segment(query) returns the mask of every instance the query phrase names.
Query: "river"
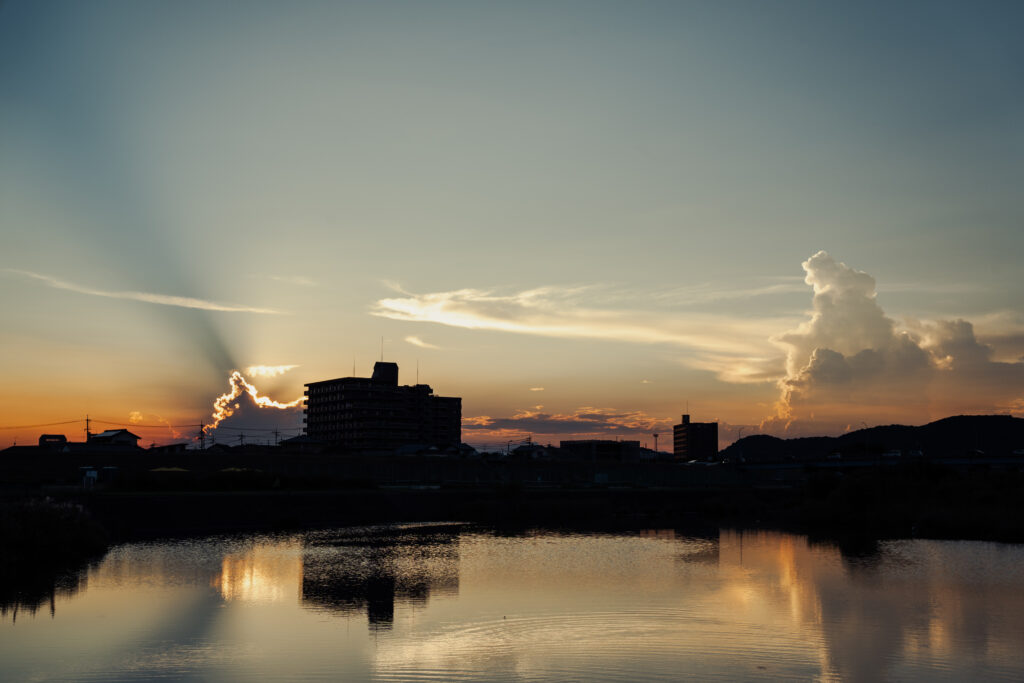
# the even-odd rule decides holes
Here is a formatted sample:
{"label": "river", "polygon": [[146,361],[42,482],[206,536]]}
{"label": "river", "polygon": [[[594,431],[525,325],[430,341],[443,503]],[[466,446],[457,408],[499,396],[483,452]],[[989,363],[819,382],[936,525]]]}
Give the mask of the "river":
{"label": "river", "polygon": [[58,581],[50,593],[0,604],[0,680],[121,681],[453,681],[892,680],[1024,680],[1024,546],[907,539],[844,547],[783,533],[723,531],[704,537],[664,528],[625,533],[497,532],[457,523],[340,529],[292,535],[252,535],[119,545],[98,562]]}

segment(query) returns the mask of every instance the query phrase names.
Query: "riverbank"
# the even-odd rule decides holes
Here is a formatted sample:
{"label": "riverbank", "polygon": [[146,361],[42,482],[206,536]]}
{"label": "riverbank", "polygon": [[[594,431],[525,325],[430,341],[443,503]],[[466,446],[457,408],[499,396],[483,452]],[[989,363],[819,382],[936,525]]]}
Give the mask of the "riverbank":
{"label": "riverbank", "polygon": [[358,486],[325,490],[125,491],[94,491],[73,496],[115,539],[121,540],[243,531],[293,530],[410,521],[456,520],[499,526],[554,528],[587,525],[609,529],[639,527],[771,528],[826,537],[925,538],[1024,542],[1024,475],[981,470],[965,473],[940,468],[915,466],[896,470],[814,474],[800,487],[645,488],[631,487],[533,487],[521,484],[461,487],[419,486],[393,487]]}
{"label": "riverbank", "polygon": [[463,486],[418,485],[382,486],[363,481],[323,489],[289,488],[287,479],[265,482],[257,476],[233,478],[220,488],[134,489],[122,486],[88,490],[65,488],[44,504],[33,498],[9,499],[3,506],[3,542],[8,554],[51,559],[83,558],[112,542],[239,532],[294,531],[354,525],[453,520],[497,526],[551,528],[588,526],[594,528],[770,528],[822,537],[925,538],[1024,542],[1024,474],[980,469],[967,472],[922,465],[850,472],[812,471],[801,486],[601,487],[544,486],[516,483]]}

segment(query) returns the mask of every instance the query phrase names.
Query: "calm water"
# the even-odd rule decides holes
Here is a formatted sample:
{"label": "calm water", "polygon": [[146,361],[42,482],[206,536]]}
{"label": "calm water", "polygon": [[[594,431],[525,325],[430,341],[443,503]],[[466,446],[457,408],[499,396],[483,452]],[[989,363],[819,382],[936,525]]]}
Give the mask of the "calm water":
{"label": "calm water", "polygon": [[789,534],[723,532],[715,538],[692,538],[667,529],[625,534],[535,534],[504,536],[453,525],[338,530],[291,536],[248,536],[119,546],[93,567],[61,583],[52,600],[3,607],[0,623],[0,680],[122,681],[133,680],[615,681],[788,679],[793,680],[1024,680],[1024,547],[971,542],[899,541],[845,552]]}

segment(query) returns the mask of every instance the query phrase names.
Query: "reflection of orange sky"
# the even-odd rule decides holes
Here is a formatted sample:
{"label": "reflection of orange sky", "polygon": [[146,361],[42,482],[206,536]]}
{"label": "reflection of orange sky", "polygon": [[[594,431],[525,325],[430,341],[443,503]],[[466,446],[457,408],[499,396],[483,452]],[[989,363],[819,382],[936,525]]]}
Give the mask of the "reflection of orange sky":
{"label": "reflection of orange sky", "polygon": [[[847,680],[877,680],[887,677],[886,660],[899,656],[910,662],[981,655],[998,662],[1024,664],[1017,644],[1024,635],[1024,596],[986,581],[981,591],[949,565],[943,552],[953,547],[941,542],[917,541],[912,555],[918,563],[904,568],[889,559],[882,560],[886,567],[845,563],[837,548],[810,545],[806,538],[770,532],[745,533],[723,532],[720,538],[720,568],[727,579],[723,591],[732,607],[754,617],[770,604],[785,609],[794,626],[816,633],[822,640],[822,668]],[[978,544],[981,552],[999,552],[993,544]]]}
{"label": "reflection of orange sky", "polygon": [[[470,627],[443,629],[381,644],[376,662],[384,671],[455,670],[471,665],[477,671],[513,670],[523,675],[548,671],[554,661],[564,661],[566,667],[616,666],[644,650],[651,666],[710,661],[756,667],[758,657],[807,665],[825,680],[872,681],[904,676],[914,679],[944,663],[971,661],[994,670],[1023,670],[1024,658],[1017,645],[1024,637],[1024,597],[993,579],[1009,572],[1008,559],[999,560],[997,545],[977,544],[970,549],[982,553],[977,584],[956,565],[966,556],[952,544],[912,540],[903,560],[898,544],[884,544],[879,555],[845,558],[835,546],[811,544],[803,537],[771,532],[722,532],[716,542],[677,536],[675,531],[650,529],[631,537],[549,537],[475,540],[463,538],[458,609],[475,614]],[[496,640],[506,645],[495,655]]]}
{"label": "reflection of orange sky", "polygon": [[288,601],[298,603],[303,574],[301,548],[300,544],[278,543],[258,545],[244,552],[227,555],[223,558],[220,572],[211,581],[211,585],[218,590],[226,601],[267,602]]}

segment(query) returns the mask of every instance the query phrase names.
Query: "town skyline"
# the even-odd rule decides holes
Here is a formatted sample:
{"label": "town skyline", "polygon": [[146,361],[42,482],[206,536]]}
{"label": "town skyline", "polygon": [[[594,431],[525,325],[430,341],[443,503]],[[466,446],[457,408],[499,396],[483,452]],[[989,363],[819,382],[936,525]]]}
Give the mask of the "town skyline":
{"label": "town skyline", "polygon": [[[192,425],[209,416],[236,371],[272,401],[294,402],[307,382],[368,373],[381,353],[401,366],[403,384],[421,382],[463,400],[463,441],[484,444],[532,435],[539,442],[608,436],[652,441],[688,412],[696,421],[719,421],[721,445],[759,429],[780,436],[832,434],[873,424],[920,424],[955,414],[1024,414],[1023,210],[1019,193],[1024,95],[1019,87],[1021,9],[1013,4],[860,3],[856,6],[666,3],[521,3],[483,7],[457,3],[306,3],[294,9],[254,1],[245,11],[197,4],[7,3],[0,6],[0,222],[5,240],[0,263],[0,445],[35,440],[41,425],[86,417],[122,425]],[[256,410],[242,393],[238,412],[223,425],[295,428],[302,412]],[[139,427],[145,441],[175,441],[172,428]]]}

